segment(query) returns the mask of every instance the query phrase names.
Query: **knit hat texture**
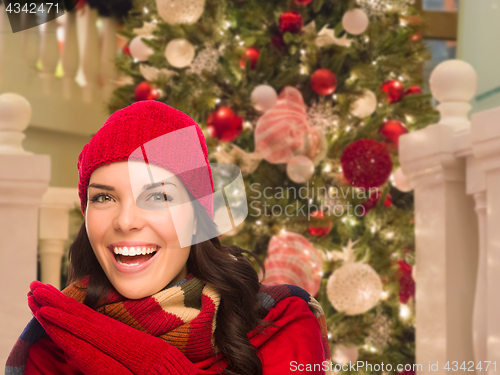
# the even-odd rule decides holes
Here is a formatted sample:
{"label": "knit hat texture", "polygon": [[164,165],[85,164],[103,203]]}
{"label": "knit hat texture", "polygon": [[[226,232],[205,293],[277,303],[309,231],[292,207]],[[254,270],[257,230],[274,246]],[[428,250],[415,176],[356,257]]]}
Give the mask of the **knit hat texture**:
{"label": "knit hat texture", "polygon": [[78,187],[82,213],[85,216],[88,186],[92,172],[100,166],[118,161],[136,160],[159,166],[172,172],[184,185],[194,198],[199,201],[213,220],[213,203],[212,194],[214,188],[205,137],[199,125],[189,116],[182,112],[159,101],[151,100],[145,100],[136,102],[112,114],[99,130],[84,147],[79,156],[77,166],[79,174],[79,183]]}

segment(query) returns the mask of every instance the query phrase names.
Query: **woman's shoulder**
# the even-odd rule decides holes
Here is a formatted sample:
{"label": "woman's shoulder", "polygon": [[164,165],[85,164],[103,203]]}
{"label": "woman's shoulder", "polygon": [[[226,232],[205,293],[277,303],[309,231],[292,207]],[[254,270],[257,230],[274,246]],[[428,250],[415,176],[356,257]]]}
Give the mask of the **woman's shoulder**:
{"label": "woman's shoulder", "polygon": [[52,339],[47,333],[30,346],[25,367],[25,375],[43,375],[47,374],[56,375],[61,375],[65,374],[72,375],[82,375],[83,373],[77,368],[69,364],[66,359],[64,352]]}

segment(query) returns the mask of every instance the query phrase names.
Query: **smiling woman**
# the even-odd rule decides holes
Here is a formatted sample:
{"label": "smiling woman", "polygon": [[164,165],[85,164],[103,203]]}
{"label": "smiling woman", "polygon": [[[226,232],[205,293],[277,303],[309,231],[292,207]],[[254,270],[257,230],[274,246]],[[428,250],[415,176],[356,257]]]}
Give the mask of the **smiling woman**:
{"label": "smiling woman", "polygon": [[330,355],[324,314],[318,302],[304,290],[292,285],[261,285],[255,268],[243,253],[253,254],[234,245],[221,245],[217,236],[222,231],[214,217],[214,206],[217,199],[204,136],[199,126],[187,115],[161,102],[150,100],[135,103],[113,114],[83,149],[78,159],[79,193],[84,221],[70,249],[70,265],[67,287],[61,291],[35,280],[30,286],[28,304],[34,315],[12,350],[7,362],[6,374],[265,374],[293,374],[292,362],[313,364],[316,374],[330,373],[328,362]]}

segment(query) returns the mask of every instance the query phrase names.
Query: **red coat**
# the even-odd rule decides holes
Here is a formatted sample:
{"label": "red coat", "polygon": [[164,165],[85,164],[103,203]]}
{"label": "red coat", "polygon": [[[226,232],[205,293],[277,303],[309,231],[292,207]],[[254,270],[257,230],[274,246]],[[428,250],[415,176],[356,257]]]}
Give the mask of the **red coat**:
{"label": "red coat", "polygon": [[[258,354],[263,366],[263,375],[288,374],[295,374],[306,370],[308,364],[310,369],[307,373],[313,375],[325,374],[325,369],[331,364],[326,359],[321,337],[321,330],[317,319],[309,308],[307,302],[298,297],[288,297],[277,303],[275,307],[271,308],[265,320],[273,322],[278,328],[268,327],[266,331],[270,336],[259,334],[254,336],[254,330],[248,334],[250,341],[254,347],[258,348]],[[25,369],[25,375],[83,375],[79,369],[69,364],[62,349],[57,346],[47,334],[30,347]],[[185,374],[192,374],[194,368],[198,369],[197,374],[217,374],[212,358],[199,363],[193,364],[193,368],[185,370]]]}

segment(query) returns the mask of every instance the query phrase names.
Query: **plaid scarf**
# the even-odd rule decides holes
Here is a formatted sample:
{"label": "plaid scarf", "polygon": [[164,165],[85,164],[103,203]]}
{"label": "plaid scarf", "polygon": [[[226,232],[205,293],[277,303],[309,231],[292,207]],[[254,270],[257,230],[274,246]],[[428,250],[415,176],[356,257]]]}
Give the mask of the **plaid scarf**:
{"label": "plaid scarf", "polygon": [[[112,288],[106,302],[97,311],[127,325],[164,340],[178,349],[193,363],[205,361],[222,355],[215,344],[213,335],[216,325],[216,319],[220,298],[218,291],[210,285],[203,282],[189,273],[186,278],[165,288],[152,296],[137,300],[126,299]],[[331,356],[328,343],[326,320],[320,304],[304,290],[294,285],[281,284],[283,285],[262,285],[257,297],[260,304],[268,310],[287,297],[296,296],[305,300],[318,320],[321,330],[323,345],[325,352],[325,360],[330,360]],[[36,318],[32,318],[16,342],[7,360],[5,375],[17,375],[24,374],[24,369],[30,346],[47,333]],[[88,276],[64,288],[62,293],[81,303],[85,300]]]}

